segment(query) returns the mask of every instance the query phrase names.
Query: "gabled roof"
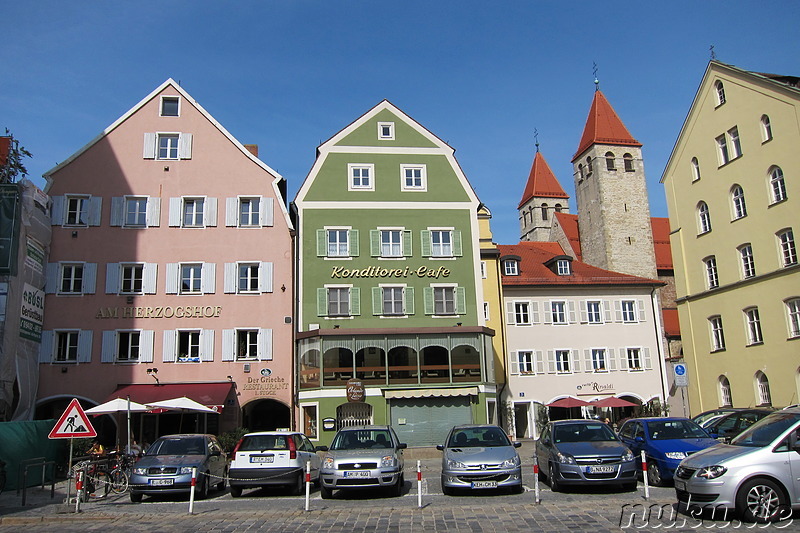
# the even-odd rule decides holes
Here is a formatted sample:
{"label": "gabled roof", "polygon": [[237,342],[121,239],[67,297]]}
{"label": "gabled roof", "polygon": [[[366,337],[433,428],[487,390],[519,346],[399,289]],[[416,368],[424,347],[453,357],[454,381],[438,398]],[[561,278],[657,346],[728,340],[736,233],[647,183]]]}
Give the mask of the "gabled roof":
{"label": "gabled roof", "polygon": [[572,246],[572,250],[575,254],[578,260],[582,260],[582,255],[579,230],[578,221],[578,215],[561,212],[555,214],[556,220]]}
{"label": "gabled roof", "polygon": [[570,197],[566,194],[541,153],[537,150],[525,188],[518,209],[534,197],[553,198],[560,198],[567,199]]}
{"label": "gabled roof", "polygon": [[652,217],[651,220],[652,236],[653,235],[656,266],[658,270],[674,270],[673,261],[670,243],[670,227],[668,218],[658,217]]}
{"label": "gabled roof", "polygon": [[641,143],[634,139],[601,91],[596,90],[594,96],[590,110],[579,146],[572,159],[574,161],[593,144],[603,144],[633,146],[642,147]]}
{"label": "gabled roof", "polygon": [[546,265],[556,256],[563,256],[564,252],[557,243],[521,242],[515,245],[499,245],[501,257],[510,256],[520,256],[519,275],[515,276],[502,274],[502,286],[512,286],[593,285],[610,286],[628,285],[657,286],[664,285],[662,281],[604,270],[573,259],[571,263],[571,275],[558,275]]}

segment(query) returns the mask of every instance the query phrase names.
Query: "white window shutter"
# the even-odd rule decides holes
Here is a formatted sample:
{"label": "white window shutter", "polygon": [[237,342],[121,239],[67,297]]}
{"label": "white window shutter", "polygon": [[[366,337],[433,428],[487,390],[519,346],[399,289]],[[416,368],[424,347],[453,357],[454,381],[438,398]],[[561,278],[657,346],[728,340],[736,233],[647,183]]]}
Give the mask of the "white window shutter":
{"label": "white window shutter", "polygon": [[60,274],[60,263],[48,263],[46,267],[45,294],[50,294],[57,293],[59,288]]}
{"label": "white window shutter", "polygon": [[190,133],[181,133],[179,136],[178,155],[179,159],[192,159],[192,145],[193,135]]}
{"label": "white window shutter", "polygon": [[212,294],[215,292],[216,270],[216,263],[203,263],[201,271],[201,289],[204,294]]}
{"label": "white window shutter", "polygon": [[102,204],[102,198],[94,196],[88,199],[89,206],[88,209],[88,226],[100,226],[101,222]]}
{"label": "white window shutter", "polygon": [[623,320],[622,308],[622,304],[620,300],[615,300],[614,302],[615,320],[617,322],[622,322]]}
{"label": "white window shutter", "polygon": [[588,318],[587,303],[585,300],[581,300],[579,304],[580,310],[580,323],[584,324],[588,322]]}
{"label": "white window shutter", "polygon": [[217,227],[217,206],[218,202],[216,197],[206,197],[205,202],[204,225],[208,227]]}
{"label": "white window shutter", "polygon": [[531,301],[529,307],[531,315],[531,324],[537,324],[540,322],[539,307],[539,301]]}
{"label": "white window shutter", "polygon": [[105,294],[115,294],[119,293],[120,283],[119,285],[120,273],[119,263],[106,263],[106,281]]}
{"label": "white window shutter", "polygon": [[169,198],[169,206],[168,225],[171,227],[181,227],[182,209],[182,198],[178,197],[178,198]]}
{"label": "white window shutter", "polygon": [[110,226],[122,226],[124,220],[124,216],[125,200],[123,197],[112,197],[111,202],[111,209]]}
{"label": "white window shutter", "polygon": [[571,351],[571,355],[572,371],[576,373],[581,371],[581,364],[579,350],[573,349]]}
{"label": "white window shutter", "polygon": [[547,324],[551,324],[553,320],[552,315],[552,303],[548,301],[549,302],[545,302],[544,317],[544,323]]}
{"label": "white window shutter", "polygon": [[547,350],[547,361],[548,367],[547,371],[550,375],[556,373],[556,369],[555,352],[554,350]]}
{"label": "white window shutter", "polygon": [[544,374],[544,368],[543,353],[541,350],[537,350],[533,353],[535,353],[535,372],[538,374]]}
{"label": "white window shutter", "polygon": [[82,363],[91,363],[92,340],[93,332],[90,330],[80,330],[78,336],[78,347],[77,362]]}
{"label": "white window shutter", "polygon": [[150,197],[147,199],[146,210],[146,223],[148,227],[160,227],[161,203],[161,198],[157,197]]}
{"label": "white window shutter", "polygon": [[261,205],[260,224],[262,226],[272,227],[274,224],[274,199],[266,197],[261,197],[260,204]]}
{"label": "white window shutter", "polygon": [[238,208],[239,202],[238,198],[234,197],[227,197],[226,200],[226,204],[225,223],[226,227],[234,227],[238,226]]}
{"label": "white window shutter", "polygon": [[146,294],[157,294],[157,277],[158,263],[145,263],[143,266],[143,292]]}
{"label": "white window shutter", "polygon": [[568,321],[571,325],[576,323],[576,312],[575,305],[574,301],[569,301],[567,302],[568,310]]}
{"label": "white window shutter", "polygon": [[515,325],[516,323],[515,302],[511,301],[506,301],[506,307],[507,325]]}
{"label": "white window shutter", "polygon": [[608,348],[606,351],[606,368],[610,371],[616,371],[616,356],[614,348]]}
{"label": "white window shutter", "polygon": [[44,330],[41,335],[41,340],[39,352],[39,363],[51,363],[53,360],[54,332],[51,330]]}
{"label": "white window shutter", "polygon": [[146,363],[153,363],[154,347],[154,330],[142,330],[140,333],[140,345],[139,362]]}
{"label": "white window shutter", "polygon": [[638,303],[638,308],[637,321],[640,322],[645,322],[646,318],[646,316],[644,302],[641,298],[637,301]]}
{"label": "white window shutter", "polygon": [[630,368],[628,366],[627,349],[623,347],[618,350],[619,352],[620,370],[626,371]]}
{"label": "white window shutter", "polygon": [[584,349],[584,372],[593,372],[592,350],[590,349]]}
{"label": "white window shutter", "polygon": [[263,361],[273,360],[272,347],[272,329],[260,329],[258,335],[258,343],[257,352],[258,360]]}
{"label": "white window shutter", "polygon": [[164,330],[163,334],[162,361],[165,363],[176,361],[176,353],[177,335],[175,330]]}
{"label": "white window shutter", "polygon": [[612,307],[610,301],[605,300],[602,303],[603,309],[604,323],[612,323]]}
{"label": "white window shutter", "polygon": [[223,293],[230,294],[236,293],[237,287],[237,278],[238,272],[237,263],[225,263],[224,266]]}
{"label": "white window shutter", "polygon": [[222,329],[222,361],[226,362],[235,361],[235,339],[236,337],[234,329]]}
{"label": "white window shutter", "polygon": [[114,363],[116,359],[117,332],[113,330],[109,331],[107,330],[102,332],[102,342],[101,363]]}
{"label": "white window shutter", "polygon": [[643,367],[647,370],[652,370],[652,366],[649,347],[643,347],[642,350]]}
{"label": "white window shutter", "polygon": [[156,133],[144,132],[143,159],[155,159],[156,155]]}
{"label": "white window shutter", "polygon": [[168,294],[177,294],[178,292],[180,282],[179,275],[180,266],[179,263],[167,263],[166,268],[165,293]]}
{"label": "white window shutter", "polygon": [[510,373],[513,375],[519,374],[519,370],[518,353],[517,351],[511,351],[509,355],[510,369]]}
{"label": "white window shutter", "polygon": [[261,262],[259,266],[259,291],[263,293],[269,293],[273,292],[273,262]]}
{"label": "white window shutter", "polygon": [[97,263],[83,263],[83,294],[95,294],[96,290],[96,283]]}
{"label": "white window shutter", "polygon": [[201,361],[205,362],[209,362],[213,361],[214,335],[214,330],[202,330],[201,337]]}
{"label": "white window shutter", "polygon": [[51,212],[51,225],[63,225],[64,221],[64,214],[65,196],[51,196],[52,201]]}

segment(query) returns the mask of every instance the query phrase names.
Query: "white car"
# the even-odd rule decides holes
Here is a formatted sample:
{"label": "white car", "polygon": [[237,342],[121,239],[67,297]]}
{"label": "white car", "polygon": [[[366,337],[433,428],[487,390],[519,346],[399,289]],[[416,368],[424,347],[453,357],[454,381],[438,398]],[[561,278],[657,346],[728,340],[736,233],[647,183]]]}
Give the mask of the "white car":
{"label": "white car", "polygon": [[288,486],[295,495],[304,493],[306,468],[310,461],[311,480],[317,485],[319,484],[320,460],[313,445],[303,433],[288,431],[266,431],[246,434],[237,444],[231,455],[231,463],[228,471],[231,497],[240,497],[244,488],[275,486]]}

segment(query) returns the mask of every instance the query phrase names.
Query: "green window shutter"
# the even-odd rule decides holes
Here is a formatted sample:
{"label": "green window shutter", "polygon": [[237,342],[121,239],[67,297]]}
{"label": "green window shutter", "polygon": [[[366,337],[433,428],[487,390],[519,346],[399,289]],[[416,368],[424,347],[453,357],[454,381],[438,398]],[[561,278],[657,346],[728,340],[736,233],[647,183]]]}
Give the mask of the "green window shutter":
{"label": "green window shutter", "polygon": [[380,236],[380,230],[370,230],[370,253],[372,257],[378,257],[381,255]]}
{"label": "green window shutter", "polygon": [[372,287],[372,314],[378,316],[382,314],[383,307],[382,303],[382,295],[383,291],[381,287]]}
{"label": "green window shutter", "polygon": [[409,230],[403,230],[403,253],[405,257],[410,257],[413,255],[412,246],[412,232]]}
{"label": "green window shutter", "polygon": [[317,257],[327,257],[327,230],[323,229],[316,230],[317,244]]}
{"label": "green window shutter", "polygon": [[455,300],[456,314],[463,315],[467,313],[466,298],[466,291],[464,287],[455,287]]}
{"label": "green window shutter", "polygon": [[356,287],[352,287],[350,290],[350,315],[356,316],[361,314],[360,307],[360,288]]}
{"label": "green window shutter", "polygon": [[431,287],[423,287],[424,310],[424,314],[429,315],[434,315],[434,289]]}
{"label": "green window shutter", "polygon": [[404,304],[404,313],[407,315],[412,315],[415,313],[414,302],[414,287],[405,287],[403,292]]}
{"label": "green window shutter", "polygon": [[327,297],[327,290],[324,288],[317,288],[317,316],[327,316],[327,310],[328,306]]}
{"label": "green window shutter", "polygon": [[453,255],[457,257],[462,257],[462,246],[461,231],[455,229],[452,233],[452,243]]}
{"label": "green window shutter", "polygon": [[351,257],[355,257],[359,256],[359,230],[355,229],[348,230],[348,236],[349,254]]}
{"label": "green window shutter", "polygon": [[429,257],[432,255],[432,251],[431,234],[429,230],[422,230],[421,233],[421,255],[424,257]]}

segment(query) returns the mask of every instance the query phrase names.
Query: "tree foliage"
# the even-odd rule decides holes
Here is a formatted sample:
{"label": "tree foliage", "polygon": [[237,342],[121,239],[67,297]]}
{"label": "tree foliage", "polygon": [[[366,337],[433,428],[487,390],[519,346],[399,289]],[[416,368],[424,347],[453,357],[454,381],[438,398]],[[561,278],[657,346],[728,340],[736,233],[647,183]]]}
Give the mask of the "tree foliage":
{"label": "tree foliage", "polygon": [[20,144],[6,128],[5,132],[5,136],[10,140],[8,157],[4,164],[0,164],[0,183],[14,183],[18,178],[27,176],[27,170],[24,164],[24,157],[31,158],[32,154]]}

